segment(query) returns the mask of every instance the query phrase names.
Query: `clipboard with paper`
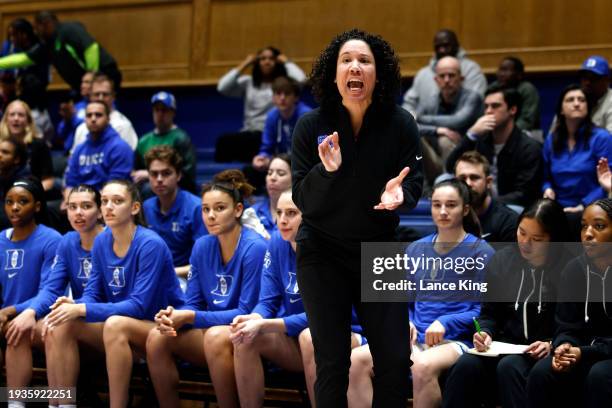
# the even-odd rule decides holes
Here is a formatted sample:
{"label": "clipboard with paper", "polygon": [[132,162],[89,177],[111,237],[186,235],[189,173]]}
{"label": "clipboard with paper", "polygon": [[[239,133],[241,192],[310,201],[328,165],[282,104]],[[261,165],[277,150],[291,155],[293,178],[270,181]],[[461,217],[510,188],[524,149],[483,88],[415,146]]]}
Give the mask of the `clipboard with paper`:
{"label": "clipboard with paper", "polygon": [[475,348],[470,348],[467,352],[474,355],[489,357],[497,357],[501,355],[519,354],[523,354],[529,345],[524,345],[501,342],[497,341],[493,341],[489,346],[489,347],[486,351],[482,352],[477,351]]}

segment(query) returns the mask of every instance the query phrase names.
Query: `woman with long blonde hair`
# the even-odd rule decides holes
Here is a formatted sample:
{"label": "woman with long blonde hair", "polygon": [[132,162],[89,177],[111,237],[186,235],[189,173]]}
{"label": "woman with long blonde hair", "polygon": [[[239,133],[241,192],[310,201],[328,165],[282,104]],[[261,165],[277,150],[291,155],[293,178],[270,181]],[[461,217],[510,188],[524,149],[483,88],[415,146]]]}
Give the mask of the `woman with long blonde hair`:
{"label": "woman with long blonde hair", "polygon": [[30,170],[33,175],[40,179],[45,191],[50,190],[53,186],[54,182],[52,158],[49,148],[40,135],[34,121],[30,107],[24,102],[20,100],[15,100],[8,105],[0,122],[0,140],[5,140],[11,137],[14,137],[23,142],[28,148]]}

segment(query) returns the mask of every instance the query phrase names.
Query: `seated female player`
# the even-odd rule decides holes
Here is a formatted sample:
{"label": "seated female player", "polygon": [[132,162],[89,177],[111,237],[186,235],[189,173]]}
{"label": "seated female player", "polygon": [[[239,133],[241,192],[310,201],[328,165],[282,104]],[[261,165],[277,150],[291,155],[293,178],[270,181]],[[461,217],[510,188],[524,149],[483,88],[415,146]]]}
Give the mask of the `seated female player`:
{"label": "seated female player", "polygon": [[[99,192],[87,185],[79,185],[69,193],[67,206],[68,218],[75,231],[70,232],[61,238],[57,247],[57,251],[49,274],[37,296],[31,300],[30,306],[15,319],[16,329],[25,335],[27,330],[32,327],[36,327],[36,332],[40,334],[44,321],[41,317],[47,314],[51,305],[64,293],[69,282],[73,298],[80,298],[87,283],[91,270],[91,251],[95,237],[103,230]],[[31,371],[30,352],[24,348],[25,355],[21,359],[20,369]],[[49,386],[57,386],[54,375],[47,369]]]}
{"label": "seated female player", "polygon": [[[147,333],[156,325],[153,321],[156,311],[171,305],[179,307],[183,305],[183,297],[175,274],[169,249],[157,234],[143,227],[142,205],[136,186],[124,180],[114,180],[106,183],[101,192],[102,213],[107,228],[96,237],[92,250],[92,267],[89,279],[82,297],[74,301],[64,297],[58,298],[46,320],[46,332],[45,343],[50,372],[55,376],[55,382],[63,387],[76,386],[79,370],[79,345],[83,344],[100,352],[105,352],[111,404],[112,408],[126,406],[134,354],[144,356]],[[65,404],[71,400],[59,400]]]}
{"label": "seated female player", "polygon": [[177,391],[179,375],[174,358],[178,358],[199,366],[208,366],[219,405],[223,407],[238,406],[238,402],[233,365],[233,352],[228,326],[236,316],[249,313],[256,304],[260,286],[261,268],[266,249],[265,240],[254,231],[241,225],[240,220],[244,207],[243,200],[249,196],[253,190],[240,170],[227,170],[215,175],[213,182],[204,186],[202,196],[203,219],[210,235],[197,239],[190,258],[191,270],[187,282],[186,305],[182,308],[170,307],[160,311],[156,316],[157,328],[150,331],[147,342],[147,363],[160,405],[166,407],[177,407],[180,403]]}
{"label": "seated female player", "polygon": [[[446,370],[468,349],[473,319],[480,312],[480,303],[470,301],[422,301],[417,297],[416,301],[409,305],[412,351],[413,407],[435,407],[440,405],[442,398],[438,378]],[[463,258],[481,259],[485,264],[493,253],[493,249],[480,238],[480,226],[476,215],[471,207],[470,191],[465,183],[456,179],[452,179],[435,185],[432,194],[432,217],[438,231],[415,242],[407,249],[408,254],[416,253],[418,248],[425,257],[450,259]],[[364,346],[354,350],[351,357],[350,385],[348,394],[350,405],[355,407],[370,406],[372,398],[372,360],[368,347]],[[434,267],[430,269],[421,268],[413,273],[416,280],[449,281],[457,276],[454,271],[444,266],[438,269]]]}
{"label": "seated female player", "polygon": [[[32,374],[32,346],[42,348],[41,335],[41,326],[36,324],[36,319],[48,311],[32,306],[32,302],[49,276],[57,246],[61,238],[60,234],[40,223],[46,217],[46,209],[43,186],[35,177],[17,179],[7,191],[4,204],[6,213],[13,227],[0,232],[0,284],[2,288],[2,308],[0,312],[0,328],[6,340],[5,358],[8,387],[23,387],[29,385]],[[25,406],[15,401],[8,401],[15,406]]]}

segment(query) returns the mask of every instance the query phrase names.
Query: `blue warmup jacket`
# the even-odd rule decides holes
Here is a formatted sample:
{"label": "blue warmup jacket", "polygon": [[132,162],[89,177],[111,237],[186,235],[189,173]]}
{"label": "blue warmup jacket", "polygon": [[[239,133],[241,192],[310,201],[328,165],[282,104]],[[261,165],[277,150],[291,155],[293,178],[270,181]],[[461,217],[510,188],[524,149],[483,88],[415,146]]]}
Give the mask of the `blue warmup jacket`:
{"label": "blue warmup jacket", "polygon": [[188,278],[185,309],[195,311],[194,328],[204,328],[219,325],[227,325],[238,315],[250,313],[258,300],[262,264],[266,250],[266,242],[259,234],[243,226],[235,252],[227,264],[223,264],[218,238],[212,234],[199,238],[195,243],[190,260],[191,268]]}
{"label": "blue warmup jacket", "polygon": [[[543,148],[544,178],[542,191],[551,188],[555,191],[557,200],[563,207],[572,207],[581,204],[585,207],[595,200],[606,197],[605,192],[598,183],[596,168],[598,162],[601,157],[608,157],[609,164],[612,165],[612,136],[605,129],[594,127],[588,143],[584,143],[583,134],[578,138],[574,149],[570,152],[566,146],[563,150],[557,153],[553,151],[552,134],[547,135]],[[578,132],[583,133],[582,129]]]}
{"label": "blue warmup jacket", "polygon": [[282,318],[285,324],[287,335],[291,337],[297,337],[301,331],[308,327],[308,323],[299,291],[296,275],[296,266],[295,253],[290,243],[282,239],[281,234],[277,231],[272,234],[263,263],[259,301],[252,312],[260,314],[264,318]]}
{"label": "blue warmup jacket", "polygon": [[170,305],[179,308],[183,306],[184,299],[172,262],[172,257],[167,246],[156,233],[146,228],[138,226],[127,254],[122,258],[117,257],[113,251],[113,237],[110,229],[106,229],[96,237],[92,251],[92,259],[93,267],[83,295],[77,302],[86,304],[86,322],[104,322],[109,316],[120,315],[142,320],[153,320],[156,313],[161,309]]}
{"label": "blue warmup jacket", "polygon": [[265,197],[251,206],[251,207],[256,213],[260,221],[266,230],[271,234],[277,230],[277,226],[272,215],[270,211],[270,201],[268,197]]}
{"label": "blue warmup jacket", "polygon": [[[34,231],[24,240],[13,242],[10,238],[13,232],[12,228],[0,232],[0,264],[3,269],[0,275],[0,283],[2,287],[2,307],[14,306],[18,314],[31,306],[31,302],[37,295],[48,278],[55,258],[57,246],[61,238],[60,234],[56,231],[43,225],[38,225]],[[36,315],[40,317],[38,309]]]}
{"label": "blue warmup jacket", "polygon": [[267,113],[264,129],[262,135],[262,143],[258,154],[270,157],[276,155],[274,154],[289,152],[291,148],[293,130],[299,118],[306,113],[313,109],[302,102],[298,102],[293,115],[287,120],[283,119],[277,107],[272,109]]}
{"label": "blue warmup jacket", "polygon": [[[410,319],[417,329],[419,343],[425,343],[425,331],[436,319],[446,328],[444,339],[461,341],[471,347],[473,328],[473,318],[479,316],[480,310],[480,302],[440,301],[419,301],[418,294],[415,301],[409,304]],[[469,233],[465,237],[462,243],[444,255],[440,255],[432,248],[437,234],[435,233],[415,241],[407,250],[408,255],[417,257],[422,254],[426,257],[439,257],[443,259],[450,258],[468,257],[473,258],[482,257],[487,264],[494,252],[494,251],[485,241]],[[442,268],[432,280],[443,280],[448,281],[458,279],[454,271]],[[413,274],[417,281],[428,280],[427,271],[422,267]],[[479,275],[480,279],[485,275]]]}
{"label": "blue warmup jacket", "polygon": [[37,318],[46,315],[50,307],[58,297],[63,295],[69,283],[73,298],[76,299],[81,297],[88,282],[92,267],[91,252],[84,250],[81,245],[79,232],[72,231],[64,235],[58,244],[55,258],[49,276],[40,292],[32,301],[31,306],[36,312]]}

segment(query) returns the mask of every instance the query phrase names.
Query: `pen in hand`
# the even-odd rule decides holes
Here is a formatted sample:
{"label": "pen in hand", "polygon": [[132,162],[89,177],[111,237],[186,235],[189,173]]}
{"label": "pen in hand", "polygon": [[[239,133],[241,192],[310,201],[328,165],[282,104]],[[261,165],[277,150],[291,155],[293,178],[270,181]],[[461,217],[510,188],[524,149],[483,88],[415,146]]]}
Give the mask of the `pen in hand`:
{"label": "pen in hand", "polygon": [[477,321],[476,317],[473,317],[473,321],[477,332],[478,332],[478,334],[482,336],[481,329],[481,328],[478,321]]}
{"label": "pen in hand", "polygon": [[[477,350],[477,351],[482,352],[486,351],[488,349],[488,345],[486,343],[486,339],[487,341],[488,334],[482,332],[479,323],[475,317],[473,317],[474,327],[475,325],[476,332],[474,336],[474,345]],[[479,347],[477,346],[481,345],[484,347]]]}

